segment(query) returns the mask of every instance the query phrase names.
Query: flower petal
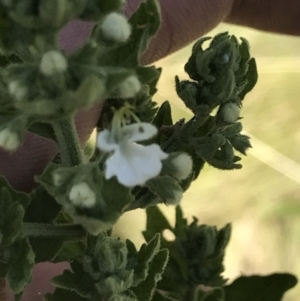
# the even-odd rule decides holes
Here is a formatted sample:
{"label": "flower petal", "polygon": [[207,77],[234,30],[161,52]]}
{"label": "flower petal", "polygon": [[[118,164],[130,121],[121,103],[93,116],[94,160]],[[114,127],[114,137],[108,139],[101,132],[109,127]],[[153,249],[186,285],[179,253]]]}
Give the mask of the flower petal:
{"label": "flower petal", "polygon": [[111,138],[111,132],[107,129],[100,132],[97,137],[97,147],[101,150],[105,152],[109,152],[113,151],[118,148],[119,148],[119,145],[112,139]]}
{"label": "flower petal", "polygon": [[160,172],[162,168],[161,160],[166,158],[168,155],[162,151],[157,144],[153,144],[148,146],[144,146],[132,143],[133,144],[127,143],[127,144],[116,150],[112,156],[106,161],[106,178],[110,178],[114,175],[116,176],[119,182],[125,186],[132,187],[138,185],[144,185],[148,180],[157,176]]}
{"label": "flower petal", "polygon": [[143,141],[151,138],[157,134],[157,128],[153,125],[149,123],[136,123],[125,126],[124,125],[123,132],[127,137],[127,139],[131,142]]}

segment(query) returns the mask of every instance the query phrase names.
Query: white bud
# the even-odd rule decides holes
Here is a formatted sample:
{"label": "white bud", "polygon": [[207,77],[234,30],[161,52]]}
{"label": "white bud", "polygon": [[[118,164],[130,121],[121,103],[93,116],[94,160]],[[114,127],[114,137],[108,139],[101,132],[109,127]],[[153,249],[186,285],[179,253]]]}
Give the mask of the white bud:
{"label": "white bud", "polygon": [[172,175],[179,180],[183,180],[187,178],[191,173],[192,172],[193,162],[191,158],[188,154],[184,153],[181,153],[172,160],[172,164],[175,168],[175,170]]}
{"label": "white bud", "polygon": [[137,77],[135,75],[131,75],[121,83],[118,89],[118,96],[121,98],[130,98],[135,96],[141,89],[141,84]]}
{"label": "white bud", "polygon": [[28,92],[28,88],[19,81],[16,80],[9,83],[8,87],[9,93],[13,96],[18,100],[20,101],[24,99],[27,96]]}
{"label": "white bud", "polygon": [[110,40],[117,42],[122,43],[127,41],[131,33],[131,27],[126,18],[121,14],[113,12],[113,13],[108,14],[104,19],[102,23],[101,27],[104,37]]}
{"label": "white bud", "polygon": [[172,190],[172,194],[173,194],[172,198],[168,198],[165,200],[166,204],[173,205],[178,205],[180,202],[182,198],[183,194],[182,190],[177,189],[173,189],[175,190]]}
{"label": "white bud", "polygon": [[1,131],[0,132],[0,146],[7,150],[8,150],[12,151],[17,149],[20,143],[20,140],[18,135],[16,132],[12,132],[9,128],[6,128]]}
{"label": "white bud", "polygon": [[52,175],[53,183],[55,186],[61,186],[63,184],[64,180],[62,176],[58,173],[55,173]]}
{"label": "white bud", "polygon": [[235,123],[239,118],[240,114],[240,110],[237,104],[233,103],[227,103],[220,108],[221,112],[222,119],[224,122],[231,123]]}
{"label": "white bud", "polygon": [[78,184],[77,184],[72,187],[69,193],[69,198],[72,203],[77,206],[90,207],[94,206],[96,202],[96,196],[95,192],[91,189],[87,183],[83,182]]}
{"label": "white bud", "polygon": [[43,56],[41,60],[40,67],[41,72],[46,75],[49,76],[53,75],[53,74],[65,71],[67,68],[67,61],[65,57],[64,57],[62,53],[56,50],[52,50],[47,52],[43,55]]}

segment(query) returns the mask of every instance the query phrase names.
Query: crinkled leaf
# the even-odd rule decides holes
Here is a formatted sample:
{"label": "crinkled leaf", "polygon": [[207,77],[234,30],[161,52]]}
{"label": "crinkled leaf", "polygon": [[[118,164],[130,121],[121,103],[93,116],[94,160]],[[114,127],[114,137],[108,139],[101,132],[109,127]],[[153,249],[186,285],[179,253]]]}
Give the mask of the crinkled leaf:
{"label": "crinkled leaf", "polygon": [[233,283],[229,285],[224,287],[226,297],[226,301],[281,301],[285,292],[293,287],[297,284],[297,278],[291,274],[281,273],[283,274],[277,273],[272,275],[264,276],[242,276],[236,279]]}
{"label": "crinkled leaf", "polygon": [[18,202],[24,207],[24,209],[28,206],[30,202],[30,198],[28,194],[26,193],[21,192],[14,189],[11,186],[3,176],[0,176],[0,189],[3,187],[5,187],[9,192],[11,196],[13,202],[17,201]]}
{"label": "crinkled leaf", "polygon": [[149,301],[151,300],[154,294],[157,282],[160,281],[169,257],[169,253],[167,249],[161,249],[157,254],[151,262],[149,272],[147,278],[136,287],[135,286],[132,290],[135,294],[137,296],[138,300]]}
{"label": "crinkled leaf", "polygon": [[257,69],[256,62],[254,58],[253,59],[252,57],[248,63],[248,72],[246,77],[247,83],[243,90],[240,94],[241,99],[244,99],[245,95],[253,89],[257,82],[258,78],[258,74]]}
{"label": "crinkled leaf", "polygon": [[178,201],[178,195],[183,192],[181,187],[177,181],[173,178],[169,176],[159,176],[157,177],[152,179],[147,182],[147,186],[151,192],[155,194],[160,198],[162,202],[172,204],[177,204],[181,200],[179,199]]}
{"label": "crinkled leaf", "polygon": [[156,234],[147,244],[145,243],[142,245],[139,251],[136,255],[136,265],[134,268],[134,282],[133,286],[135,286],[142,281],[144,281],[148,275],[149,269],[151,262],[156,255],[159,251],[160,247],[160,234]]}
{"label": "crinkled leaf", "polygon": [[65,290],[70,290],[75,292],[82,297],[87,298],[91,298],[92,295],[95,289],[94,287],[94,283],[93,279],[90,278],[88,274],[84,272],[81,266],[79,270],[78,268],[73,274],[70,270],[65,270],[62,275],[55,276],[52,280],[52,282],[56,287],[61,288]]}
{"label": "crinkled leaf", "polygon": [[246,151],[250,148],[252,147],[250,141],[250,137],[245,135],[239,134],[236,135],[231,137],[228,137],[228,139],[233,147],[238,151],[243,154],[246,155]]}
{"label": "crinkled leaf", "polygon": [[131,100],[130,104],[132,104],[134,108],[134,112],[138,118],[144,122],[151,122],[156,114],[157,110],[158,110],[157,105],[157,103],[152,100],[152,97],[150,93],[150,89],[148,85],[143,85],[142,88],[138,94]]}
{"label": "crinkled leaf", "polygon": [[184,70],[185,68],[185,72],[187,72],[190,78],[194,80],[199,80],[202,78],[201,77],[198,73],[196,62],[197,57],[198,55],[203,53],[202,45],[207,41],[211,39],[211,37],[204,37],[200,39],[194,44],[194,45],[192,49],[192,53],[188,61],[185,65]]}
{"label": "crinkled leaf", "polygon": [[9,285],[13,292],[17,294],[21,292],[27,284],[31,281],[32,275],[32,270],[34,266],[35,262],[35,255],[27,239],[23,239],[18,241],[14,247],[15,248],[14,253],[9,264],[7,275],[6,275]]}
{"label": "crinkled leaf", "polygon": [[80,241],[65,241],[62,246],[55,258],[52,262],[60,262],[72,260],[76,259],[79,260],[83,257],[86,247],[84,243]]}
{"label": "crinkled leaf", "polygon": [[[81,223],[90,233],[99,233],[99,231],[105,231],[112,227],[113,225],[134,199],[129,188],[122,185],[114,178],[109,180],[105,180],[102,172],[95,162],[71,167],[60,167],[54,164],[50,164],[46,169],[42,175],[35,178],[39,183],[43,185],[46,190],[62,205],[63,205],[68,214],[72,216],[76,223]],[[91,208],[87,207],[73,205],[69,199],[69,192],[74,184],[83,183],[81,182],[86,182],[93,191],[95,192],[96,198],[95,206]],[[57,174],[59,178],[59,183],[55,183],[55,179],[54,174]]]}
{"label": "crinkled leaf", "polygon": [[16,241],[21,234],[22,230],[22,225],[24,213],[24,208],[17,202],[13,202],[10,194],[7,188],[2,188],[0,191],[0,230],[1,235],[0,246],[8,246]]}

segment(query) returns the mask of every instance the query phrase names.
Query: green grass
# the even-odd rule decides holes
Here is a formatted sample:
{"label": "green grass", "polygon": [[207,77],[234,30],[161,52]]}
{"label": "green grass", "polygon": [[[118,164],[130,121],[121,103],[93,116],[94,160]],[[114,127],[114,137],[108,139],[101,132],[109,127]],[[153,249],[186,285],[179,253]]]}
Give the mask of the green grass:
{"label": "green grass", "polygon": [[[226,25],[222,25],[208,35],[213,35],[219,32],[228,31],[233,34],[247,38],[252,46],[252,55],[257,59],[259,74],[259,81],[256,87],[245,100],[242,114],[244,118],[243,123],[248,134],[253,136],[275,150],[270,152],[268,148],[253,144],[254,150],[242,160],[243,169],[238,171],[222,171],[206,166],[200,177],[185,194],[182,206],[187,217],[197,216],[201,222],[221,226],[228,222],[233,222],[233,235],[226,257],[226,277],[232,278],[242,274],[258,273],[263,274],[279,271],[287,271],[300,275],[300,205],[300,166],[300,128],[300,38],[263,33],[253,30]],[[164,68],[156,99],[159,103],[167,99],[173,104],[174,118],[190,117],[189,113],[174,92],[174,75],[179,75],[182,79],[187,77],[183,72],[183,66],[190,53],[189,47],[156,64]],[[140,232],[144,228],[145,217],[143,211],[135,211],[124,216],[117,225],[116,232],[120,235],[129,237],[139,244],[143,241]],[[300,286],[287,294],[285,301],[297,301],[300,294]],[[173,208],[162,207],[169,218],[173,219]],[[289,162],[276,151],[294,161]]]}

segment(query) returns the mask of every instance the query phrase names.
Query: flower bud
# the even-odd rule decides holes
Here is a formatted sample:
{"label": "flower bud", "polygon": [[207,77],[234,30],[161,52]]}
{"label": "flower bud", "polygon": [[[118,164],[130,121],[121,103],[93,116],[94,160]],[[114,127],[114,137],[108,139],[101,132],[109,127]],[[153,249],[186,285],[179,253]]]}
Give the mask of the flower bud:
{"label": "flower bud", "polygon": [[67,62],[66,58],[64,57],[62,53],[56,50],[50,50],[44,54],[41,60],[40,67],[41,72],[45,75],[50,76],[56,74],[54,73],[58,73],[66,71],[68,65]]}
{"label": "flower bud", "polygon": [[172,153],[174,154],[169,154],[169,157],[165,160],[163,162],[163,173],[166,173],[171,176],[179,180],[183,180],[185,179],[191,174],[193,166],[193,162],[191,157],[188,154],[184,153]]}
{"label": "flower bud", "polygon": [[121,98],[131,98],[135,96],[141,89],[141,84],[137,77],[135,75],[131,75],[122,82],[118,88],[118,96]]}
{"label": "flower bud", "polygon": [[20,139],[17,133],[12,131],[11,130],[10,128],[6,128],[0,131],[0,147],[10,151],[16,150],[20,144]]}
{"label": "flower bud", "polygon": [[28,88],[19,81],[17,80],[10,82],[8,86],[9,93],[13,96],[20,101],[25,99],[28,94]]}
{"label": "flower bud", "polygon": [[94,206],[96,202],[96,195],[95,193],[89,186],[86,182],[81,182],[83,183],[76,184],[72,187],[69,193],[69,198],[72,203],[76,206],[87,207],[89,208]]}
{"label": "flower bud", "polygon": [[234,123],[239,119],[240,113],[240,109],[236,103],[230,103],[232,102],[228,103],[227,103],[221,106],[219,110],[218,115],[220,115],[222,119],[222,121],[229,123]]}
{"label": "flower bud", "polygon": [[168,198],[165,199],[165,203],[171,205],[175,205],[175,206],[179,204],[183,196],[183,191],[181,189],[177,189],[177,188],[172,190],[172,196]]}
{"label": "flower bud", "polygon": [[126,18],[121,14],[113,12],[113,13],[108,14],[104,19],[101,26],[102,31],[103,35],[106,39],[121,43],[126,42],[128,39],[131,33],[131,27]]}

